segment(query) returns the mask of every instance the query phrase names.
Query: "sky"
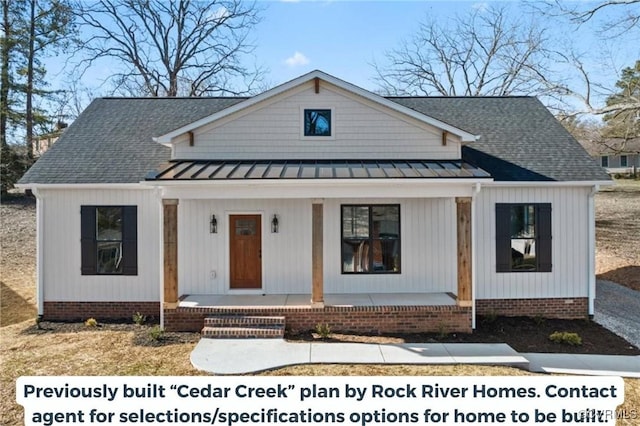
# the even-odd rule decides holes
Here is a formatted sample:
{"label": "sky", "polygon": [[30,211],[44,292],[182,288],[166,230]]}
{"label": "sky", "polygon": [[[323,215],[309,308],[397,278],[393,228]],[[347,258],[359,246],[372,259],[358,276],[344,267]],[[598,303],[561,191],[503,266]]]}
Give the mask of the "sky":
{"label": "sky", "polygon": [[[470,11],[482,11],[491,5],[501,3],[489,1],[433,1],[283,0],[258,0],[257,4],[262,10],[262,20],[251,33],[250,39],[256,47],[249,62],[253,62],[267,69],[266,82],[269,87],[280,84],[313,70],[318,69],[366,89],[376,91],[375,72],[372,62],[384,62],[384,53],[398,47],[418,30],[420,23],[432,18],[444,23]],[[598,15],[599,21],[577,28],[573,26],[558,26],[554,35],[560,45],[568,38],[579,40],[579,50],[590,56],[586,62],[595,69],[594,78],[611,87],[615,82],[620,69],[632,65],[640,56],[640,37],[624,37],[616,42],[616,48],[606,58],[607,67],[601,67],[601,57],[593,54],[612,42],[595,38],[594,27],[618,10],[605,9]],[[101,79],[108,75],[110,66],[99,67],[85,74],[82,81],[87,86],[99,86]],[[50,63],[48,67],[53,80],[60,78],[61,73],[56,73],[56,64]],[[524,8],[515,0],[508,4],[524,13]]]}

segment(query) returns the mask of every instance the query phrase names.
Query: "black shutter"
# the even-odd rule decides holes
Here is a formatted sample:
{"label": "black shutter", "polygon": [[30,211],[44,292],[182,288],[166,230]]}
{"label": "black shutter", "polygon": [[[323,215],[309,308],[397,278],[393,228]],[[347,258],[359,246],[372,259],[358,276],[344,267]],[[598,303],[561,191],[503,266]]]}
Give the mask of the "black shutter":
{"label": "black shutter", "polygon": [[511,211],[510,204],[504,204],[496,203],[496,272],[511,272]]}
{"label": "black shutter", "polygon": [[536,253],[538,261],[538,272],[552,272],[552,234],[551,211],[551,203],[537,204],[536,220],[537,222],[537,244]]}
{"label": "black shutter", "polygon": [[95,275],[97,272],[97,255],[96,232],[96,207],[92,206],[81,206],[81,275]]}
{"label": "black shutter", "polygon": [[137,264],[138,260],[137,256],[138,252],[137,247],[137,206],[124,206],[123,209],[123,260],[123,275],[138,275]]}

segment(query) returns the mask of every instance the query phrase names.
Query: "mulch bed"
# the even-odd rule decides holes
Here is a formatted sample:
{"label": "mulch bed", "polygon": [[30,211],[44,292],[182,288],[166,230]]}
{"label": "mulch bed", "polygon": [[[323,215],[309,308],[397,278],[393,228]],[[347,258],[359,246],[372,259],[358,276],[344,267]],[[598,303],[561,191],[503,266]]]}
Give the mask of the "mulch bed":
{"label": "mulch bed", "polygon": [[[625,340],[596,323],[589,320],[565,320],[522,317],[478,317],[476,330],[471,334],[457,333],[444,334],[436,333],[428,333],[381,335],[365,335],[332,333],[328,338],[322,339],[317,334],[310,331],[305,333],[287,334],[286,339],[290,341],[318,341],[337,342],[386,343],[506,343],[519,352],[561,353],[617,355],[640,355],[640,349],[633,346]],[[548,336],[557,331],[577,333],[582,339],[582,345],[576,346],[552,342]]]}

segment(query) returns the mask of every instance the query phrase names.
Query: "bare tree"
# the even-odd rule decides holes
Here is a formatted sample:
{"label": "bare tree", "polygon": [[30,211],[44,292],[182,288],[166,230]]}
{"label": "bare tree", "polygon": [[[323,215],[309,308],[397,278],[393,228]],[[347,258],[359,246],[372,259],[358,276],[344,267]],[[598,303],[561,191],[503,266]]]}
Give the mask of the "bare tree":
{"label": "bare tree", "polygon": [[107,59],[119,68],[113,71],[111,79],[117,89],[121,92],[151,96],[196,96],[218,94],[238,94],[245,93],[261,80],[263,73],[259,68],[248,68],[242,61],[253,49],[248,40],[249,31],[259,22],[259,8],[254,4],[248,4],[239,0],[179,1],[149,0],[99,0],[92,2],[79,1],[76,6],[79,20],[91,36],[79,43],[80,51],[86,55],[81,65],[86,68],[101,59]]}
{"label": "bare tree", "polygon": [[505,8],[491,8],[483,11],[475,10],[469,15],[456,18],[454,22],[432,20],[422,24],[418,32],[411,40],[403,42],[400,48],[387,52],[385,65],[375,64],[378,82],[386,92],[395,94],[463,96],[526,94],[539,94],[547,89],[546,85],[539,83],[537,74],[545,74],[550,54],[545,45],[547,40],[545,30],[523,16],[512,18]]}
{"label": "bare tree", "polygon": [[542,6],[534,6],[548,14],[563,14],[569,16],[572,22],[576,24],[581,25],[590,21],[601,14],[605,10],[611,11],[612,15],[603,21],[600,26],[600,30],[603,35],[614,37],[619,36],[631,30],[636,30],[640,29],[640,0],[608,0],[595,3],[568,2],[564,2],[557,0],[546,1]]}

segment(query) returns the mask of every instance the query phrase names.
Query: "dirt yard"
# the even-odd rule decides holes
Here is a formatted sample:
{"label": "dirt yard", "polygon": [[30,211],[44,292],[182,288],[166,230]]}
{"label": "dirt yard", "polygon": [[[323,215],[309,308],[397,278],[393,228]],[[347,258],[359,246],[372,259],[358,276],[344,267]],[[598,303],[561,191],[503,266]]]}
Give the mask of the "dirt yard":
{"label": "dirt yard", "polygon": [[596,273],[599,278],[619,283],[640,292],[640,180],[618,180],[614,187],[608,188],[596,195]]}

